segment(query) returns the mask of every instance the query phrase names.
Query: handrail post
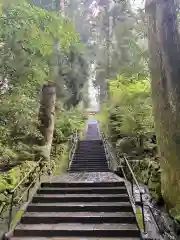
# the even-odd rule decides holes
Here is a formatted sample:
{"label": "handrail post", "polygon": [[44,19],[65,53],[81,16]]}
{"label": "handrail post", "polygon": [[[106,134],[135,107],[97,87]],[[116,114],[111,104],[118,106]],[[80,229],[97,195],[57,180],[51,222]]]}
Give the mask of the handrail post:
{"label": "handrail post", "polygon": [[8,232],[10,230],[12,217],[13,205],[14,195],[14,191],[10,193],[13,195],[11,195],[11,199],[9,213],[8,226]]}
{"label": "handrail post", "polygon": [[[29,199],[30,189],[28,189],[27,196],[26,200],[28,201]],[[28,178],[28,183],[30,183],[31,179],[31,173]]]}
{"label": "handrail post", "polygon": [[143,228],[144,232],[144,234],[148,233],[146,231],[146,227],[145,216],[144,209],[143,196],[142,198],[143,194],[144,193],[140,192],[140,196],[141,208],[142,214],[143,226],[144,230]]}
{"label": "handrail post", "polygon": [[28,189],[27,195],[27,199],[26,199],[28,203],[30,193],[30,189]]}
{"label": "handrail post", "polygon": [[69,159],[68,170],[70,168],[71,162],[75,152],[77,144],[79,139],[79,135],[77,129],[72,136],[71,141],[72,139],[71,143],[72,145],[69,151]]}
{"label": "handrail post", "polygon": [[134,197],[134,186],[133,181],[132,179],[131,185],[132,197]]}
{"label": "handrail post", "polygon": [[105,153],[107,160],[109,169],[111,169],[111,164],[110,157],[107,147],[107,143],[106,139],[104,135],[104,133],[101,134],[104,147]]}

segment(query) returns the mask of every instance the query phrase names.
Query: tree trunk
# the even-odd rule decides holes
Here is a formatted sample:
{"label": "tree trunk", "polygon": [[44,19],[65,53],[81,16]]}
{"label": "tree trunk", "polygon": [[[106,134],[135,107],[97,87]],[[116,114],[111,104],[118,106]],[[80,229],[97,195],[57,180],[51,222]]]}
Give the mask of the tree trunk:
{"label": "tree trunk", "polygon": [[148,19],[148,34],[150,58],[150,63],[152,94],[157,140],[159,146],[161,157],[161,169],[162,171],[161,176],[162,194],[168,208],[176,208],[180,200],[180,81],[180,56],[179,35],[177,29],[176,8],[174,0],[169,1],[165,0],[159,0],[157,3],[156,0],[146,0],[146,12]]}
{"label": "tree trunk", "polygon": [[42,90],[41,103],[39,112],[40,130],[41,134],[43,135],[43,139],[42,144],[45,148],[44,156],[46,160],[50,160],[50,156],[52,143],[53,137],[54,127],[55,113],[56,93],[56,88],[54,83],[48,83],[43,85]]}

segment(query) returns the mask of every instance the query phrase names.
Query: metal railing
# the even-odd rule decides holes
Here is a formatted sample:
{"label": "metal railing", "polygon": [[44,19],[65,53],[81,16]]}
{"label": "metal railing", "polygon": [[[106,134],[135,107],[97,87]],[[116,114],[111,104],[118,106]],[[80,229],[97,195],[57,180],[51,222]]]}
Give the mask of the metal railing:
{"label": "metal railing", "polygon": [[71,148],[70,146],[69,157],[69,163],[68,170],[70,168],[74,155],[77,145],[77,144],[79,140],[79,133],[77,130],[72,136],[70,144]]}
{"label": "metal railing", "polygon": [[[143,232],[146,233],[146,226],[145,221],[144,206],[143,197],[144,191],[142,191],[136,178],[134,172],[133,172],[131,167],[129,163],[128,162],[127,158],[124,156],[123,155],[124,162],[121,162],[121,163],[120,167],[123,174],[124,180],[125,178],[126,182],[128,182],[127,175],[125,172],[125,167],[127,167],[128,171],[128,172],[131,176],[131,181],[129,181],[131,185],[131,192],[130,194],[131,198],[135,204],[136,205],[140,206],[141,208],[142,217],[143,223]],[[136,200],[135,191],[134,193],[134,188],[136,185],[136,189],[137,188],[140,195],[140,201],[137,202]],[[123,163],[125,163],[125,166],[123,166]]]}
{"label": "metal railing", "polygon": [[[131,167],[125,155],[123,155],[123,160],[120,165],[121,171],[125,180],[125,181],[130,183],[131,187],[130,186],[131,192],[129,194],[135,205],[140,207],[141,209],[142,218],[143,228],[143,234],[147,234],[148,233],[147,224],[145,218],[145,209],[148,209],[149,213],[150,212],[153,222],[155,225],[160,236],[164,238],[164,237],[168,235],[168,239],[175,239],[172,235],[171,238],[169,238],[170,234],[166,232],[165,231],[164,227],[165,226],[161,227],[154,213],[155,210],[159,212],[161,211],[157,209],[156,208],[151,206],[143,201],[143,199],[144,191],[141,189],[139,184]],[[140,197],[139,201],[137,200],[136,199],[135,187],[137,189],[140,195]],[[125,171],[126,168],[128,172],[131,176],[131,180],[129,181],[128,181],[127,177],[127,173]]]}
{"label": "metal railing", "polygon": [[[20,209],[20,204],[22,204],[24,199],[24,203],[29,201],[30,199],[30,193],[36,184],[40,183],[41,179],[41,177],[45,172],[45,175],[51,175],[52,171],[51,170],[51,166],[49,162],[45,161],[44,161],[42,157],[35,165],[22,179],[13,189],[7,189],[3,192],[7,191],[9,201],[5,202],[0,202],[0,220],[4,221],[6,221],[2,224],[7,225],[7,231],[5,230],[6,232],[11,230],[12,226],[13,216],[14,210],[18,205]],[[75,133],[71,135],[68,139],[69,151],[69,162],[72,159],[76,148],[76,145],[78,141],[78,132],[76,131]]]}
{"label": "metal railing", "polygon": [[112,146],[111,145],[108,141],[109,140],[105,137],[104,133],[101,132],[101,138],[103,142],[105,152],[108,163],[108,166],[110,170],[115,171],[117,170],[118,166],[118,162],[116,161],[116,157],[113,152],[112,150]]}
{"label": "metal railing", "polygon": [[[124,154],[122,155],[122,159],[118,162],[117,159],[116,154],[113,153],[113,148],[111,144],[110,144],[108,140],[102,132],[101,136],[104,144],[105,150],[109,165],[110,170],[114,171],[112,172],[117,172],[119,167],[120,168],[124,179],[125,179],[125,183],[127,187],[128,194],[130,198],[130,199],[135,206],[139,206],[141,209],[143,228],[143,234],[147,234],[146,222],[145,217],[145,209],[146,207],[149,211],[151,215],[156,226],[160,236],[164,237],[167,236],[169,240],[170,239],[176,240],[175,239],[177,238],[174,236],[169,232],[165,232],[164,226],[161,227],[156,218],[154,211],[156,211],[160,212],[161,211],[151,206],[143,201],[143,196],[144,192],[140,187],[140,186],[132,169],[128,161],[128,160]],[[137,189],[140,195],[140,198],[138,202],[136,199],[135,192],[135,188]],[[127,174],[130,174],[131,177],[130,182],[128,176],[127,178]],[[130,186],[131,192],[129,190],[128,184],[129,182]],[[126,168],[127,172],[126,174],[125,170]]]}
{"label": "metal railing", "polygon": [[45,166],[45,163],[42,158],[36,163],[36,164],[22,179],[13,189],[7,190],[6,190],[9,196],[9,198],[7,199],[11,200],[7,203],[3,202],[2,203],[0,207],[0,217],[3,221],[3,215],[6,211],[8,213],[7,220],[7,228],[8,232],[11,228],[11,224],[13,219],[13,209],[17,206],[19,206],[22,202],[24,199],[27,203],[29,200],[30,196],[30,192],[36,183],[40,182],[41,177],[43,174]]}

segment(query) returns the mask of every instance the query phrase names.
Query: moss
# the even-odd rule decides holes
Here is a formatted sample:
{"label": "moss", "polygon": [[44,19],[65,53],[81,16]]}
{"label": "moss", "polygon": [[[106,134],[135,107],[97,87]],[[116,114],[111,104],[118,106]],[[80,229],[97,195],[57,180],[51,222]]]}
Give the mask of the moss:
{"label": "moss", "polygon": [[[0,201],[2,201],[6,198],[5,196],[6,191],[11,189],[15,187],[20,181],[23,178],[28,174],[28,172],[36,166],[37,162],[33,161],[25,161],[20,165],[19,165],[4,173],[1,173],[0,176]],[[57,147],[56,150],[56,154],[53,155],[51,163],[54,170],[58,175],[60,173],[56,171],[63,171],[63,173],[66,169],[68,164],[68,149],[67,142],[66,144],[62,144]],[[36,172],[34,176],[31,177],[35,177],[36,176]]]}
{"label": "moss", "polygon": [[143,230],[143,219],[142,214],[139,208],[140,207],[136,207],[136,217],[138,225],[141,230]]}
{"label": "moss", "polygon": [[[33,161],[25,161],[20,165],[15,167],[8,171],[8,172],[0,174],[0,209],[2,205],[2,204],[9,205],[10,195],[9,190],[13,189],[20,181],[22,179],[26,176],[28,172],[36,166],[37,162]],[[68,151],[69,147],[67,143],[63,144],[60,144],[55,146],[52,152],[51,162],[51,166],[53,170],[53,175],[60,175],[66,172],[68,165]],[[36,171],[31,177],[27,179],[27,181],[24,186],[23,186],[16,192],[15,201],[19,199],[19,197],[26,187],[26,184],[29,184],[37,175]],[[22,210],[18,210],[13,219],[12,226],[16,223],[23,213]],[[39,169],[36,170],[39,171]]]}
{"label": "moss", "polygon": [[[159,163],[153,161],[149,159],[144,159],[146,160],[140,160],[130,161],[130,163],[134,173],[135,173],[137,180],[143,184],[147,185],[152,196],[157,200],[158,200],[162,198],[161,189],[161,174],[160,167]],[[129,180],[131,179],[130,176],[127,175]],[[126,168],[126,172],[128,172],[128,171]]]}
{"label": "moss", "polygon": [[21,218],[24,212],[24,210],[21,210],[21,209],[17,211],[12,220],[11,224],[11,228],[13,229]]}
{"label": "moss", "polygon": [[177,206],[171,209],[170,209],[169,213],[170,211],[170,216],[178,222],[180,223],[180,203],[177,205],[175,205]]}
{"label": "moss", "polygon": [[30,170],[31,169],[36,165],[36,162],[28,161],[24,161],[22,164],[13,168],[7,172],[3,173],[0,174],[0,202],[8,201],[8,190],[10,190],[14,188],[19,182]]}

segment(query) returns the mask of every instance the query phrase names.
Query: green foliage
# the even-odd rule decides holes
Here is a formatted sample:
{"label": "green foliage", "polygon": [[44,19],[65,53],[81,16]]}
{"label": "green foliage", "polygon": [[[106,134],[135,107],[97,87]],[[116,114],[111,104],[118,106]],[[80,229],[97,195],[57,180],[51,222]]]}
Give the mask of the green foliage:
{"label": "green foliage", "polygon": [[170,211],[170,215],[177,223],[178,225],[180,222],[180,204],[177,204],[176,207],[172,208]]}
{"label": "green foliage", "polygon": [[102,104],[101,105],[101,111],[98,113],[97,113],[95,117],[98,121],[100,125],[101,130],[104,132],[106,132],[108,124],[109,112],[109,110],[106,103]]}
{"label": "green foliage", "polygon": [[148,80],[141,79],[137,79],[134,76],[130,79],[128,79],[122,75],[121,75],[110,81],[109,85],[111,102],[110,111],[115,114],[117,125],[115,126],[116,130],[117,130],[128,135],[144,135],[148,133],[153,132],[153,126],[152,107],[150,93],[150,88]]}
{"label": "green foliage", "polygon": [[[30,1],[17,0],[13,1],[0,1],[0,10],[1,14],[0,23],[0,99],[1,103],[0,110],[0,166],[5,172],[0,174],[0,210],[3,202],[8,208],[10,197],[9,192],[35,165],[38,157],[45,149],[41,148],[40,144],[42,137],[39,131],[38,115],[39,111],[40,93],[42,85],[50,81],[55,81],[57,92],[55,127],[51,156],[54,173],[59,174],[66,170],[68,162],[68,154],[69,146],[67,142],[68,138],[75,129],[81,129],[83,125],[83,118],[82,113],[77,106],[83,99],[83,89],[88,79],[88,65],[84,55],[84,50],[80,44],[78,35],[75,31],[73,26],[67,19],[52,11],[51,12],[36,6]],[[53,79],[52,68],[57,67],[58,76]],[[15,217],[13,225],[21,215],[21,210]],[[28,181],[31,182],[37,175],[36,171]],[[54,55],[54,45],[56,41],[58,50]],[[20,189],[17,193],[17,197],[21,195],[24,189]],[[54,63],[54,56],[57,61]]]}
{"label": "green foliage", "polygon": [[12,87],[25,87],[26,90],[28,85],[31,90],[30,95],[35,94],[39,87],[43,82],[48,80],[50,68],[49,67],[54,41],[55,38],[59,41],[60,47],[63,51],[69,47],[71,41],[76,41],[75,33],[71,24],[66,20],[60,17],[57,17],[54,13],[50,13],[42,9],[36,7],[24,2],[25,3],[10,6],[3,11],[0,21],[0,40],[1,38],[0,73],[2,77],[8,79],[8,84]]}
{"label": "green foliage", "polygon": [[117,75],[117,77],[109,81],[109,96],[108,103],[104,104],[104,106],[101,111],[99,119],[102,125],[109,125],[110,131],[112,135],[115,134],[117,140],[119,135],[123,134],[127,136],[143,136],[154,131],[154,125],[152,113],[152,106],[151,102],[149,81],[146,79],[140,79],[133,75],[130,79],[123,75]]}
{"label": "green foliage", "polygon": [[[83,92],[84,87],[86,87],[88,79],[88,65],[83,52],[81,48],[80,48],[75,45],[71,45],[69,53],[66,54],[66,56],[60,56],[64,62],[59,70],[59,77],[61,81],[57,81],[57,96],[61,98],[62,99],[63,98],[64,103],[66,107],[71,108],[72,106],[76,106],[80,101],[86,101],[85,96]],[[63,86],[64,84],[66,87],[65,89]]]}
{"label": "green foliage", "polygon": [[[57,86],[57,97],[62,106],[69,100],[69,105],[73,104],[75,105],[82,99],[77,97],[87,79],[86,68],[86,63],[83,57],[82,49],[79,43],[78,37],[71,23],[66,19],[53,12],[50,12],[21,0],[16,0],[11,5],[9,1],[1,1],[0,37],[0,90],[1,94],[0,99],[2,103],[0,107],[0,163],[3,166],[13,166],[24,160],[34,160],[35,155],[38,150],[39,143],[42,137],[38,129],[38,119],[40,92],[42,84],[50,80],[50,76],[52,65],[52,59],[54,39],[58,40],[59,50],[58,55],[58,59],[64,61],[58,61],[59,77],[55,79]],[[57,127],[57,131],[63,132],[59,136],[65,137],[67,130],[69,135],[72,130],[72,124],[71,117],[65,118],[66,114],[64,111],[61,123]],[[71,100],[71,95],[75,96],[76,101]],[[60,71],[68,66],[68,71]],[[74,59],[69,59],[73,52]],[[68,92],[68,97],[64,93]],[[63,121],[67,122],[65,125]]]}
{"label": "green foliage", "polygon": [[98,45],[95,50],[96,50],[96,84],[100,86],[100,94],[101,102],[105,96],[105,92],[107,88],[107,78],[114,78],[118,74],[124,74],[129,77],[138,73],[139,75],[144,76],[148,75],[147,58],[147,46],[145,38],[144,29],[144,22],[143,15],[139,12],[134,12],[132,9],[130,4],[126,1],[121,1],[118,3],[112,3],[109,9],[106,5],[102,8],[96,21],[98,28],[96,39],[96,45]]}
{"label": "green foliage", "polygon": [[61,144],[53,148],[52,155],[51,164],[53,172],[53,175],[61,175],[65,173],[68,167],[69,161],[69,147],[67,142],[62,144]]}
{"label": "green foliage", "polygon": [[[150,160],[146,158],[146,159],[143,160],[139,160],[131,161],[131,167],[133,171],[135,174],[137,180],[143,184],[147,185],[152,197],[158,201],[158,200],[162,199],[161,188],[161,173],[160,164],[157,162]],[[127,169],[126,169],[127,171],[129,170]]]}
{"label": "green foliage", "polygon": [[81,111],[76,108],[75,108],[70,109],[70,110],[57,113],[57,116],[55,124],[55,138],[57,142],[65,140],[76,130],[80,130],[83,128],[84,124],[84,116],[83,118]]}

